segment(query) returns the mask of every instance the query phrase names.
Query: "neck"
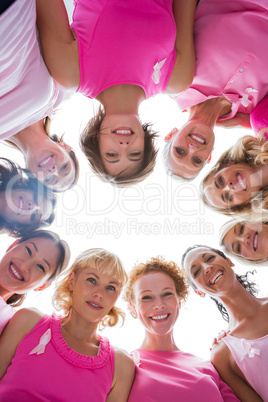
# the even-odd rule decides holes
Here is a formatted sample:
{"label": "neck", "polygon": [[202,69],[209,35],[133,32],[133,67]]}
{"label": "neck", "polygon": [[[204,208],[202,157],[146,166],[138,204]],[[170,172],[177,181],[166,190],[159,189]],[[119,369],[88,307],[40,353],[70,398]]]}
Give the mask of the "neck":
{"label": "neck", "polygon": [[1,286],[0,284],[0,295],[5,302],[15,293],[13,292],[11,292],[2,287]]}
{"label": "neck", "polygon": [[236,280],[237,283],[230,290],[224,297],[221,297],[221,300],[224,304],[227,310],[229,317],[229,329],[233,330],[246,320],[250,320],[258,314],[259,309],[261,306],[261,301],[253,296]]}
{"label": "neck", "polygon": [[144,350],[153,351],[175,351],[180,349],[176,346],[173,336],[173,332],[163,335],[157,335],[146,331],[145,336],[145,337],[141,346],[140,349]]}
{"label": "neck", "polygon": [[40,147],[40,141],[42,138],[48,138],[44,128],[43,119],[27,127],[16,134],[10,137],[8,140],[13,143],[25,154],[27,154],[31,148],[33,144],[39,144]]}
{"label": "neck", "polygon": [[190,108],[190,115],[189,120],[200,120],[209,125],[213,129],[219,117],[229,113],[231,110],[231,102],[224,97],[220,97],[211,99],[191,107]]}
{"label": "neck", "polygon": [[145,95],[144,90],[140,87],[136,85],[130,85],[118,85],[110,87],[106,89],[97,96],[97,100],[99,100],[103,106],[106,114],[133,114],[138,115],[138,111],[140,103],[146,98]]}
{"label": "neck", "polygon": [[63,318],[61,327],[64,331],[63,330],[63,337],[65,340],[64,332],[65,331],[68,337],[71,337],[73,340],[81,342],[86,342],[97,346],[99,342],[97,334],[98,323],[93,323],[82,319],[81,317],[71,310],[69,315],[64,320]]}
{"label": "neck", "polygon": [[263,165],[259,168],[260,178],[260,188],[266,187],[268,184],[268,164],[264,165]]}

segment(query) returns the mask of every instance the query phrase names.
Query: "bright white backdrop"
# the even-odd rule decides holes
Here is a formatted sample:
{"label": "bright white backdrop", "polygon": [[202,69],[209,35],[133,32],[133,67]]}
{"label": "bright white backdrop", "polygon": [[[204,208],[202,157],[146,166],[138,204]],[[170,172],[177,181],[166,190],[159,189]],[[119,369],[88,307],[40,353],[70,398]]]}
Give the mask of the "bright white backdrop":
{"label": "bright white backdrop", "polygon": [[[152,175],[140,184],[126,189],[117,189],[108,184],[100,182],[90,170],[87,162],[79,147],[79,134],[98,106],[98,102],[87,99],[76,93],[56,114],[52,126],[52,132],[63,134],[65,141],[73,147],[79,158],[81,171],[79,181],[76,187],[58,195],[55,223],[49,228],[55,231],[63,238],[69,242],[72,254],[71,262],[83,250],[93,247],[102,247],[110,250],[119,255],[128,271],[138,262],[144,262],[153,256],[160,255],[167,259],[180,263],[181,257],[186,248],[195,244],[205,244],[218,248],[218,233],[221,226],[229,218],[206,209],[199,199],[199,184],[201,179],[215,162],[223,150],[230,146],[241,136],[250,132],[246,130],[231,129],[233,130],[216,129],[216,140],[211,163],[203,169],[198,178],[187,184],[167,177],[161,158],[165,135],[174,127],[180,127],[187,119],[187,113],[181,113],[173,100],[163,94],[143,102],[140,109],[141,121],[154,123],[154,129],[159,132],[158,145],[160,149],[156,167]],[[213,302],[207,298],[201,300],[191,290],[188,299],[182,308],[175,330],[175,340],[181,349],[208,359],[212,338],[227,325],[222,319]],[[124,326],[104,330],[104,334],[116,345],[130,351],[139,346],[143,335],[143,330],[139,322],[128,315]],[[34,306],[49,314],[53,309],[51,302],[53,287],[39,294],[35,293],[29,294],[23,306]],[[257,269],[255,277],[260,289],[260,295],[267,297],[268,269],[262,267]],[[23,156],[20,152],[0,143],[0,155],[10,158],[24,166]],[[1,254],[8,246],[12,240],[2,234],[1,239]],[[235,270],[240,273],[252,268],[236,264]],[[70,14],[72,9],[71,0],[66,0]],[[127,306],[120,300],[118,304],[125,310]]]}

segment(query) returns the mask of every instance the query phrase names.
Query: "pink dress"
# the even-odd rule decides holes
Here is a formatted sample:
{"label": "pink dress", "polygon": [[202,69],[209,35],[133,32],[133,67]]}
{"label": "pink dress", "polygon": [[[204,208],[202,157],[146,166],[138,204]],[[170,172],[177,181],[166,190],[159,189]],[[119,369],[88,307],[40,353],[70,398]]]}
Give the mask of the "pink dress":
{"label": "pink dress", "polygon": [[95,98],[100,92],[109,87],[122,84],[133,84],[143,88],[147,98],[155,94],[165,92],[174,65],[176,54],[174,46],[176,35],[176,28],[172,8],[173,0],[74,0],[75,5],[72,28],[74,29],[78,42],[81,80],[78,91],[91,98]]}
{"label": "pink dress", "polygon": [[268,365],[268,335],[258,339],[253,340],[249,340],[241,338],[237,338],[229,334],[222,339],[229,349],[237,365],[244,375],[250,385],[260,396],[265,402],[268,402],[268,383],[267,379]]}
{"label": "pink dress", "polygon": [[36,33],[36,13],[35,0],[16,0],[0,17],[0,132],[0,139],[4,139],[12,135],[47,116],[51,116],[53,111],[62,101],[68,97],[65,91],[56,83],[52,79],[45,65],[42,57],[40,51]]}
{"label": "pink dress", "polygon": [[26,335],[19,344],[11,365],[9,367],[6,374],[0,382],[0,400],[5,402],[18,401],[22,402],[41,401],[55,401],[104,402],[111,388],[114,369],[114,351],[107,338],[99,337],[101,347],[98,355],[94,357],[85,356],[77,353],[68,347],[61,335],[61,317],[55,315],[49,316],[45,315],[38,323],[29,334]]}
{"label": "pink dress", "polygon": [[268,76],[267,72],[268,60],[267,44],[268,38],[268,0],[201,0],[197,8],[195,26],[196,70],[192,85],[185,91],[176,96],[176,100],[181,110],[222,95],[232,103],[232,112],[223,118],[231,118],[238,112],[249,114],[268,92]]}
{"label": "pink dress", "polygon": [[140,354],[140,364],[136,369],[136,374],[135,379],[128,401],[133,402],[174,402],[181,401],[194,402],[198,401],[203,402],[218,402],[222,401],[237,402],[239,401],[228,386],[221,380],[217,372],[212,365],[212,364],[190,354],[179,351],[153,351],[137,350]]}
{"label": "pink dress", "polygon": [[9,305],[3,300],[1,296],[0,297],[0,335],[8,322],[16,312],[16,311],[13,307]]}

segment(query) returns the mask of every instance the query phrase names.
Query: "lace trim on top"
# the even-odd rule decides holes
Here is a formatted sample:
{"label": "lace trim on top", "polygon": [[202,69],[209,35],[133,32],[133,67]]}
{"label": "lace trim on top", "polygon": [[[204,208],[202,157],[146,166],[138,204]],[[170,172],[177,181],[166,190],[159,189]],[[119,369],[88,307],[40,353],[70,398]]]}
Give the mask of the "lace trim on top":
{"label": "lace trim on top", "polygon": [[67,344],[63,338],[61,332],[61,325],[62,317],[58,316],[53,313],[50,324],[51,328],[52,336],[51,341],[53,345],[59,354],[67,361],[74,365],[79,367],[93,369],[97,369],[103,367],[107,362],[110,357],[111,351],[111,347],[108,339],[99,335],[98,335],[100,343],[100,350],[97,356],[88,356],[80,354],[71,349]]}

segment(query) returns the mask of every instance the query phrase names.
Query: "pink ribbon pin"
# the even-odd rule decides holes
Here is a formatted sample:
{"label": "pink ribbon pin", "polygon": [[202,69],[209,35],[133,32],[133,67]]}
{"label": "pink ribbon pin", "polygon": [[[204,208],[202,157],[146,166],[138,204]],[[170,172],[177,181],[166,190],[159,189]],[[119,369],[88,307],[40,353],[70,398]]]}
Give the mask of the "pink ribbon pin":
{"label": "pink ribbon pin", "polygon": [[249,87],[247,88],[246,88],[245,92],[242,98],[241,103],[244,107],[247,107],[248,106],[249,94],[253,92],[258,92],[258,91],[250,87]]}
{"label": "pink ribbon pin", "polygon": [[158,61],[153,67],[154,71],[152,75],[152,80],[153,80],[155,84],[159,84],[161,76],[161,69],[164,64],[166,60],[166,58],[164,59],[158,63]]}
{"label": "pink ribbon pin", "polygon": [[41,354],[45,352],[45,348],[47,344],[48,344],[51,339],[51,330],[49,329],[41,336],[39,344],[28,354],[34,354],[36,353],[37,355]]}
{"label": "pink ribbon pin", "polygon": [[250,359],[251,358],[252,358],[256,356],[256,355],[259,356],[260,354],[260,350],[256,348],[251,346],[251,344],[244,339],[242,337],[241,342],[243,346],[247,351]]}
{"label": "pink ribbon pin", "polygon": [[140,355],[139,351],[135,350],[133,353],[133,360],[134,364],[137,364],[135,365],[140,366],[141,362],[140,364]]}

